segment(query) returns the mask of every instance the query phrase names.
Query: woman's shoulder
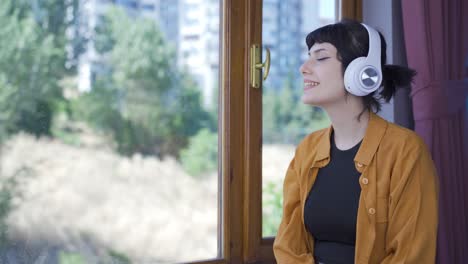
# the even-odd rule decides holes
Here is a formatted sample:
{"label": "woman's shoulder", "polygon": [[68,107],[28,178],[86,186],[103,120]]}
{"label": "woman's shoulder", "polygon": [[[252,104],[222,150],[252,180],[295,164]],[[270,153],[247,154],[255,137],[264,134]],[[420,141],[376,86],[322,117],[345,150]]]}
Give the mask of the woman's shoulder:
{"label": "woman's shoulder", "polygon": [[298,146],[301,147],[305,146],[306,145],[315,144],[319,142],[327,136],[329,132],[330,127],[327,127],[310,133],[304,137],[301,141]]}
{"label": "woman's shoulder", "polygon": [[427,148],[426,144],[425,144],[423,139],[414,131],[394,123],[388,122],[388,126],[385,134],[383,138],[381,143],[384,147],[388,147],[394,149],[398,149],[402,151],[419,151]]}

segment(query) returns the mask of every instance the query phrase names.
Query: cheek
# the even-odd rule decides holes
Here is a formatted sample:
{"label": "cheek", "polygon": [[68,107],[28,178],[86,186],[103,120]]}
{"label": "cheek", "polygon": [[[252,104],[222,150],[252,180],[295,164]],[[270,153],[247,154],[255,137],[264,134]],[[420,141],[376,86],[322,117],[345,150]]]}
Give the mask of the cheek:
{"label": "cheek", "polygon": [[341,68],[337,67],[335,67],[331,69],[330,70],[327,75],[328,75],[329,80],[327,83],[328,88],[340,94],[342,94],[346,93],[344,86],[344,80]]}
{"label": "cheek", "polygon": [[346,92],[344,85],[343,76],[341,73],[341,68],[331,68],[326,71],[318,72],[317,73],[320,77],[321,85],[315,89],[311,90],[308,92],[304,92],[302,99],[302,103],[309,104],[319,106],[323,106],[329,103],[341,100],[345,96]]}
{"label": "cheek", "polygon": [[325,74],[326,75],[328,80],[335,85],[339,85],[344,86],[344,75],[340,66],[338,65],[333,65],[333,67],[328,68]]}

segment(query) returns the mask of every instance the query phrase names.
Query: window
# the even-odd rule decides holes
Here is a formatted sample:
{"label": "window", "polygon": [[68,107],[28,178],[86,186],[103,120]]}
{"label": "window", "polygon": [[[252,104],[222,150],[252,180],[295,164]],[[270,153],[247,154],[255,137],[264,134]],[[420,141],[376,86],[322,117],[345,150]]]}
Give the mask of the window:
{"label": "window", "polygon": [[[272,39],[270,35],[263,35],[263,42],[268,43],[272,52],[278,52],[278,57],[273,60],[270,70],[276,72],[275,78],[269,78],[264,82],[263,93],[263,122],[262,171],[263,175],[262,188],[263,192],[262,199],[263,210],[262,227],[262,233],[264,237],[275,236],[282,216],[282,191],[283,181],[287,168],[294,154],[295,147],[304,136],[330,124],[323,112],[319,108],[300,107],[301,85],[301,78],[298,68],[304,61],[302,46],[306,35],[302,32],[309,32],[323,25],[321,18],[326,17],[330,23],[337,20],[334,11],[337,7],[334,1],[319,1],[314,4],[307,4],[303,1],[290,1],[287,9],[281,9],[276,12],[281,18],[285,20],[285,24],[279,24],[276,29],[279,33],[280,39]],[[276,20],[264,14],[264,20]]]}
{"label": "window", "polygon": [[[154,3],[139,5],[140,1],[116,1],[102,6],[102,12],[93,12],[71,5],[76,2],[52,0],[45,4],[38,1],[37,6],[12,4],[15,0],[1,0],[0,18],[11,30],[0,33],[1,43],[11,54],[0,56],[0,111],[2,155],[0,161],[0,240],[0,262],[45,263],[146,263],[199,261],[221,258],[221,209],[219,198],[218,105],[214,102],[205,105],[205,96],[219,93],[218,69],[209,65],[220,61],[206,61],[204,68],[176,64],[183,44],[198,39],[198,35],[189,35],[186,39],[166,38],[172,28],[159,28],[154,19],[165,21],[172,20],[174,14],[161,12],[161,18],[145,18],[141,9],[154,10]],[[78,62],[77,69],[65,69],[65,62],[72,59]],[[220,7],[211,14],[219,29]],[[178,10],[176,1],[167,1],[168,10]],[[71,23],[74,34],[62,35]],[[219,53],[219,45],[213,45],[212,53]],[[53,12],[46,12],[51,3],[56,7]],[[49,39],[65,39],[64,44]],[[82,90],[78,89],[79,84],[88,85]],[[12,6],[14,12],[4,10]],[[44,15],[32,17],[37,12]],[[204,25],[194,25],[202,30]],[[131,8],[132,17],[127,16]]]}
{"label": "window", "polygon": [[[272,247],[278,203],[277,186],[261,181],[263,164],[263,178],[280,180],[282,167],[275,168],[275,173],[263,163],[261,149],[275,156],[277,150],[282,155],[291,149],[297,137],[310,131],[299,126],[288,126],[288,133],[271,133],[269,141],[262,142],[262,120],[267,114],[261,104],[269,98],[263,94],[275,90],[280,94],[286,85],[274,85],[284,82],[284,67],[276,65],[289,49],[279,51],[278,35],[284,29],[275,24],[285,12],[278,9],[279,0],[265,0],[274,11],[262,14],[270,17],[272,29],[266,42],[271,49],[272,61],[270,89],[252,89],[249,84],[248,53],[251,44],[261,44],[262,30],[261,1],[240,0],[226,1],[219,0],[219,31],[210,32],[219,43],[207,45],[214,48],[191,64],[183,63],[184,50],[192,44],[183,43],[183,34],[166,32],[186,32],[183,18],[163,29],[156,29],[154,21],[142,19],[137,11],[131,19],[126,16],[127,2],[111,1],[116,8],[97,23],[105,23],[95,36],[90,33],[88,14],[77,12],[79,24],[55,19],[66,16],[41,17],[47,21],[28,20],[19,22],[7,12],[0,12],[0,17],[9,31],[0,32],[0,45],[10,52],[0,58],[0,147],[0,206],[7,209],[0,212],[1,260],[7,256],[30,264],[39,259],[59,263],[92,263],[97,261],[126,263],[181,262],[220,264],[231,263],[274,263]],[[69,23],[81,27],[74,39],[66,38],[65,42],[40,42],[52,34],[60,34]],[[177,1],[161,1],[162,18],[157,18],[167,22],[180,15]],[[75,69],[63,69],[62,63],[70,58],[79,62]],[[54,50],[81,50],[73,58]],[[291,5],[287,12],[294,18],[301,1]],[[51,32],[37,28],[51,21],[56,23]],[[271,148],[276,142],[288,142],[286,148]],[[80,82],[90,85],[87,91],[76,89]],[[204,93],[218,100],[202,103]],[[204,62],[203,58],[212,58],[218,55],[219,61]],[[270,226],[270,233],[262,231],[262,226]],[[35,247],[35,252],[28,251],[32,243]],[[206,49],[205,42],[196,48]],[[97,46],[106,48],[98,51],[93,48]],[[20,46],[17,37],[26,43]],[[293,65],[298,58],[290,60]]]}

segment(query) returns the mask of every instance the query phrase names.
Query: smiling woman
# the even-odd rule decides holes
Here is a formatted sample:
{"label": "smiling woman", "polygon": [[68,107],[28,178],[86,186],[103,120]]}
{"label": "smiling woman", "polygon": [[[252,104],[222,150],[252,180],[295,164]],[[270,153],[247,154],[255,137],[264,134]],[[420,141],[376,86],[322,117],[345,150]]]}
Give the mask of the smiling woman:
{"label": "smiling woman", "polygon": [[274,244],[275,257],[279,263],[397,263],[435,263],[438,216],[438,188],[436,171],[427,147],[421,138],[414,132],[387,121],[376,115],[381,106],[379,97],[389,101],[395,93],[397,87],[408,85],[416,73],[407,67],[386,64],[386,42],[382,35],[370,26],[350,20],[344,20],[313,30],[306,38],[310,56],[300,68],[304,82],[303,103],[323,108],[331,120],[330,127],[308,134],[299,144],[287,170],[284,185],[283,217]]}
{"label": "smiling woman", "polygon": [[[183,262],[213,264],[274,263],[273,242],[282,218],[283,196],[283,180],[296,145],[308,134],[331,124],[324,110],[299,102],[304,93],[302,75],[297,69],[306,60],[305,32],[337,21],[341,13],[357,17],[361,6],[345,7],[361,1],[317,0],[313,6],[302,0],[178,0],[133,0],[129,1],[87,0],[44,0],[32,5],[27,1],[1,0],[0,5],[0,47],[0,130],[2,142],[0,198],[0,232],[0,264],[22,260],[26,263],[176,263]],[[271,48],[272,72],[261,89],[250,87],[249,50],[253,44]],[[320,100],[326,97],[321,91],[331,83],[325,76],[311,74],[307,85],[314,87],[309,92],[320,91]],[[333,65],[334,55],[326,49],[315,57],[317,65]],[[379,224],[389,219],[378,208],[375,212]],[[373,179],[363,179],[362,183],[372,187]],[[378,197],[376,204],[385,206],[385,198]]]}

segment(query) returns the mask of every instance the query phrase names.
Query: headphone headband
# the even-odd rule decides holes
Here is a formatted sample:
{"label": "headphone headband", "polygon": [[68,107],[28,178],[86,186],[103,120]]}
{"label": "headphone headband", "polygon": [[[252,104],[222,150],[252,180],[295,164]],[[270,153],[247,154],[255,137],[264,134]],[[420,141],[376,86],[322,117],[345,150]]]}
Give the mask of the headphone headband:
{"label": "headphone headband", "polygon": [[370,64],[377,66],[380,68],[381,62],[381,43],[379,34],[376,30],[369,26],[363,23],[361,23],[366,29],[368,33],[369,37],[369,48],[367,58]]}

